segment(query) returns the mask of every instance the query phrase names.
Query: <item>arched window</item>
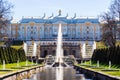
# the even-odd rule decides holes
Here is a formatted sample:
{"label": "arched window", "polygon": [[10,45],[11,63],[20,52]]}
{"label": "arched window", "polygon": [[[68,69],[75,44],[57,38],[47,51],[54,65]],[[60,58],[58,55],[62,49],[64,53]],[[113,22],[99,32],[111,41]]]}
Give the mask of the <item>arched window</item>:
{"label": "arched window", "polygon": [[76,50],[72,50],[72,54],[75,58],[76,52]]}

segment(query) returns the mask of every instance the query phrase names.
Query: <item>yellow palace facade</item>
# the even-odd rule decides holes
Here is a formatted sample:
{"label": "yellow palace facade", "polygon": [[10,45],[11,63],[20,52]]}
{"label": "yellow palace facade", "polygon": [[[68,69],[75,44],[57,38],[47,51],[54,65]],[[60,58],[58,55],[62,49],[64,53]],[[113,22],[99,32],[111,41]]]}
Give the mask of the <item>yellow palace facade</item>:
{"label": "yellow palace facade", "polygon": [[56,49],[56,42],[58,31],[59,24],[61,24],[62,28],[63,44],[64,55],[72,55],[77,58],[90,58],[92,54],[93,51],[96,47],[95,41],[97,41],[101,40],[101,35],[102,33],[100,24],[98,18],[85,18],[77,17],[75,13],[73,17],[68,17],[68,14],[64,16],[63,17],[60,11],[59,14],[56,16],[52,15],[48,17],[47,18],[45,13],[43,16],[44,17],[36,17],[38,18],[33,17],[27,18],[23,17],[22,19],[15,23],[11,23],[10,32],[9,37],[14,40],[23,40],[24,42],[24,47],[26,54],[26,56],[35,58],[36,57],[41,57],[43,58],[47,56],[45,55],[55,55]]}

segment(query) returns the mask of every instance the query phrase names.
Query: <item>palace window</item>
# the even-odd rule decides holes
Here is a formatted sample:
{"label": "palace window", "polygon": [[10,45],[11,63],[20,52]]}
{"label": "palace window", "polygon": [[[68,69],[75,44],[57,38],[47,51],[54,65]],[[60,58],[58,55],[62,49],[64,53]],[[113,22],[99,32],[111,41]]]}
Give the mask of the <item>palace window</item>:
{"label": "palace window", "polygon": [[17,28],[20,30],[20,27]]}
{"label": "palace window", "polygon": [[24,27],[21,28],[24,29]]}
{"label": "palace window", "polygon": [[87,38],[88,39],[89,39],[88,35]]}
{"label": "palace window", "polygon": [[33,31],[31,31],[31,34],[33,34]]}
{"label": "palace window", "polygon": [[[12,31],[12,34],[15,34],[15,31]],[[4,33],[4,32],[3,31],[3,33]]]}
{"label": "palace window", "polygon": [[78,32],[78,35],[80,35],[80,32]]}
{"label": "palace window", "polygon": [[89,31],[89,27],[87,25],[87,31]]}
{"label": "palace window", "polygon": [[13,30],[15,27],[16,26],[12,26]]}
{"label": "palace window", "polygon": [[33,26],[31,26],[31,29],[33,29]]}
{"label": "palace window", "polygon": [[40,31],[42,29],[40,26]]}
{"label": "palace window", "polygon": [[88,25],[87,28],[88,29],[89,29]]}
{"label": "palace window", "polygon": [[87,34],[89,34],[89,31],[87,31]]}

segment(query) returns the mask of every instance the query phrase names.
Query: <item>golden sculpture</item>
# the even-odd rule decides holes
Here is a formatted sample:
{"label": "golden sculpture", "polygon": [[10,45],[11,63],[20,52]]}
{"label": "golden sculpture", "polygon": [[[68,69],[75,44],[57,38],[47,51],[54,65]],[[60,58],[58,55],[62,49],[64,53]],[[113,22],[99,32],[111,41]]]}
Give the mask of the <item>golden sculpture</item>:
{"label": "golden sculpture", "polygon": [[61,14],[61,10],[59,10],[59,17]]}

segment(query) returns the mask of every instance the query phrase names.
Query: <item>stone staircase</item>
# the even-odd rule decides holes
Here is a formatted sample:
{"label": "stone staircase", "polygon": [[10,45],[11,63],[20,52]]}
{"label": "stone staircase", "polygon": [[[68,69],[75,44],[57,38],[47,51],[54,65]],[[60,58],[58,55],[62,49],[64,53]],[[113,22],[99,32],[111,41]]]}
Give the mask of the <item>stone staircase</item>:
{"label": "stone staircase", "polygon": [[36,56],[39,58],[40,58],[40,45],[38,45],[37,48],[37,52]]}
{"label": "stone staircase", "polygon": [[92,56],[92,50],[93,46],[91,45],[86,45],[86,58],[91,58]]}
{"label": "stone staircase", "polygon": [[27,58],[28,57],[32,57],[33,55],[33,48],[34,44],[32,44],[28,46]]}

